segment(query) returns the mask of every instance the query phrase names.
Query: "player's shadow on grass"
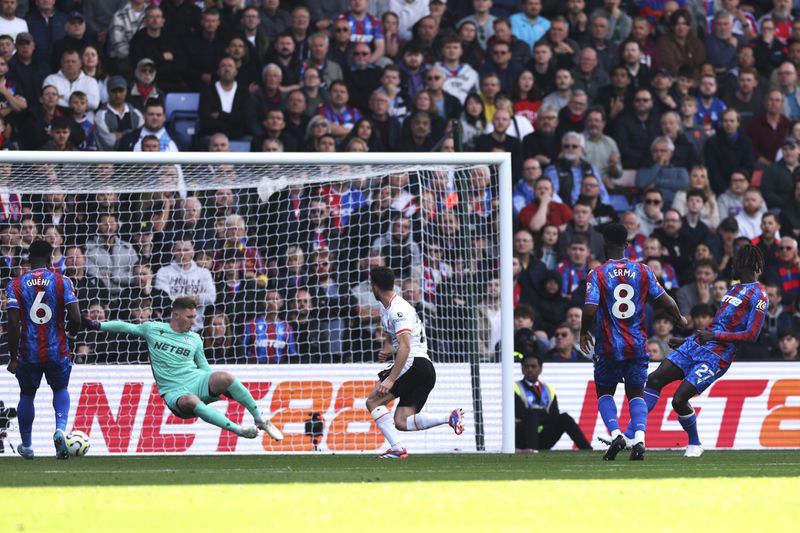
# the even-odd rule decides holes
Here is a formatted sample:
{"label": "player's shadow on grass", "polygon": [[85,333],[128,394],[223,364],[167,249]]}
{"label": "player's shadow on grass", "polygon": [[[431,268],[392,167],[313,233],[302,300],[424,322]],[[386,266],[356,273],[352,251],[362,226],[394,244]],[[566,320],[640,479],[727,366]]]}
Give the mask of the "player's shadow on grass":
{"label": "player's shadow on grass", "polygon": [[600,452],[554,452],[514,456],[471,454],[437,455],[416,455],[404,460],[380,460],[371,456],[269,456],[226,456],[96,457],[74,458],[64,462],[48,457],[25,461],[17,457],[0,460],[4,487],[168,485],[225,484],[337,483],[370,483],[424,481],[499,481],[541,479],[583,480],[684,478],[693,477],[800,477],[800,455],[795,451],[772,451],[706,452],[702,458],[691,460],[682,457],[682,452],[649,452],[645,462],[631,463],[623,454],[616,462],[602,462]]}

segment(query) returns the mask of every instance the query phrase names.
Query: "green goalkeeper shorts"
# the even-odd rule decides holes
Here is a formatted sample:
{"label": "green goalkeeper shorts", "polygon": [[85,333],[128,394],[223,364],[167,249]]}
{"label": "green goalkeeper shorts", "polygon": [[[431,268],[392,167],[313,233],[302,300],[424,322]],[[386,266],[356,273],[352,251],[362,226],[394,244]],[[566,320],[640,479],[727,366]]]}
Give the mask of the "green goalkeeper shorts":
{"label": "green goalkeeper shorts", "polygon": [[185,413],[179,408],[177,403],[180,398],[186,395],[193,395],[199,398],[203,403],[207,404],[219,400],[218,396],[212,396],[209,387],[209,381],[212,371],[199,370],[188,375],[182,382],[180,386],[173,387],[161,394],[163,399],[172,413],[181,418],[193,418],[197,416],[192,413]]}

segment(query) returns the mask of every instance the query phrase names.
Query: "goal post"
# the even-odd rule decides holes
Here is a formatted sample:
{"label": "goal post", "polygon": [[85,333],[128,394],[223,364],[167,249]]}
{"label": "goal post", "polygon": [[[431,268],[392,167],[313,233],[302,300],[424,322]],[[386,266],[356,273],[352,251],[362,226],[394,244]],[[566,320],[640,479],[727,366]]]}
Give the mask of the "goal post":
{"label": "goal post", "polygon": [[[309,273],[311,256],[319,266],[329,256],[337,261],[338,274],[357,281],[373,255],[404,271],[401,280],[425,292],[421,307],[434,309],[425,323],[439,380],[426,409],[438,409],[444,399],[465,398],[470,426],[458,445],[436,436],[441,428],[409,436],[410,450],[441,451],[456,449],[514,453],[514,389],[513,270],[513,223],[511,158],[509,153],[215,153],[3,152],[0,162],[0,193],[20,198],[21,213],[3,215],[21,229],[21,250],[32,230],[44,237],[57,226],[63,251],[71,245],[84,249],[90,268],[102,274],[111,318],[142,318],[137,305],[153,306],[188,288],[185,281],[163,286],[169,265],[180,264],[181,242],[192,242],[175,228],[179,211],[195,200],[207,219],[199,232],[222,243],[219,248],[187,245],[197,259],[202,251],[211,282],[219,288],[227,263],[242,265],[241,282],[257,289],[259,312],[248,310],[247,295],[233,295],[228,303],[242,319],[232,343],[238,346],[252,337],[252,348],[211,364],[238,374],[293,435],[290,446],[260,448],[267,451],[372,451],[378,441],[361,438],[371,424],[361,401],[379,366],[365,355],[379,331],[364,302],[346,292],[348,316],[338,316],[330,281],[315,294],[331,304],[319,307],[317,335],[330,326],[338,333],[326,336],[328,359],[303,359],[298,365],[272,365],[292,351],[284,341],[256,340],[261,327],[274,334],[274,324],[253,319],[285,294],[267,280],[280,279],[282,287],[319,281],[323,274]],[[251,450],[220,433],[179,431],[181,423],[157,405],[157,393],[146,380],[146,357],[133,339],[121,338],[111,341],[122,356],[104,361],[100,353],[76,356],[69,427],[91,433],[93,453],[227,452]],[[115,206],[130,206],[117,221],[123,234],[135,239],[127,252],[99,266],[110,252],[93,248],[100,215],[115,210]],[[308,210],[311,198],[288,198],[293,190],[312,189],[325,198],[327,224],[339,224],[336,234],[293,226],[290,210]],[[159,245],[162,255],[159,269],[153,268],[153,285],[163,284],[160,295],[133,290],[137,280],[119,280],[116,261],[131,259],[138,266],[147,252],[156,264]],[[503,342],[487,344],[488,327],[477,306],[487,298],[488,278],[499,281],[499,329],[494,322],[494,335]],[[394,217],[410,219],[410,234],[421,237],[417,247],[394,255]],[[392,214],[377,227],[366,214],[388,187]],[[295,249],[306,258],[302,274],[288,272],[284,261],[271,261],[270,252],[279,249],[281,257]],[[0,399],[10,406],[16,403],[17,386],[11,375],[0,379]],[[50,429],[48,408],[39,408],[34,429],[34,443]],[[445,256],[458,248],[458,265],[428,266],[437,253]],[[218,404],[232,419],[248,415],[233,405]],[[305,379],[307,396],[298,397],[291,385]],[[88,212],[73,214],[72,198],[79,198]],[[435,225],[418,221],[433,210],[440,218]],[[373,330],[354,332],[352,324],[371,321]],[[345,229],[356,220],[363,226],[356,238]],[[489,263],[484,246],[496,256],[496,270],[481,265]],[[243,237],[236,237],[236,221],[248,219]],[[4,275],[16,275],[24,265],[24,251],[19,262]],[[446,300],[448,309],[437,309],[427,298]],[[50,390],[44,385],[37,396],[43,407]],[[163,243],[153,244],[140,235],[161,235]],[[313,414],[327,413],[328,417],[318,429]],[[215,325],[209,322],[196,324],[199,334]],[[226,205],[223,191],[231,190],[235,199]],[[271,207],[277,201],[287,201],[285,210]],[[452,234],[441,229],[450,216]],[[208,310],[221,306],[217,293]],[[299,234],[306,240],[302,246],[292,240]],[[66,208],[52,208],[48,202],[61,202]],[[449,288],[447,294],[435,295],[436,288]],[[77,242],[70,232],[82,232]],[[95,402],[89,394],[101,394]]]}

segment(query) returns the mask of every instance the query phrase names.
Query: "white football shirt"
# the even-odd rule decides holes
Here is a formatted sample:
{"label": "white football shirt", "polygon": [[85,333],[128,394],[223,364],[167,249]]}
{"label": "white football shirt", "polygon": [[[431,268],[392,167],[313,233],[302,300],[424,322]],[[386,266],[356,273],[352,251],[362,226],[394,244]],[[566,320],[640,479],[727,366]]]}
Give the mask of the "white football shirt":
{"label": "white football shirt", "polygon": [[428,359],[427,344],[424,325],[418,316],[414,307],[401,297],[395,293],[388,308],[381,306],[381,321],[385,332],[391,336],[393,346],[396,351],[400,347],[397,338],[398,334],[410,333],[410,350],[409,355],[400,375],[402,375],[411,368],[415,357],[419,357]]}

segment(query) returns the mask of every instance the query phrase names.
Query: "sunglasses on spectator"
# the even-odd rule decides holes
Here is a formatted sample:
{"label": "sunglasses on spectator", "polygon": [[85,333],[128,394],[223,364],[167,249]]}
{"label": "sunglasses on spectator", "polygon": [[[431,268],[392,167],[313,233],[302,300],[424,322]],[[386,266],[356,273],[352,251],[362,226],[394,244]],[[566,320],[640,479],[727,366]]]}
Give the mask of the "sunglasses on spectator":
{"label": "sunglasses on spectator", "polygon": [[437,80],[441,80],[442,78],[442,76],[428,76],[427,75],[426,80],[430,81]]}
{"label": "sunglasses on spectator", "polygon": [[564,338],[569,336],[569,333],[565,332],[558,332],[553,336],[560,338]]}
{"label": "sunglasses on spectator", "polygon": [[780,245],[779,250],[784,251],[791,251],[795,249],[791,246],[781,246]]}
{"label": "sunglasses on spectator", "polygon": [[344,32],[350,31],[349,25],[348,27],[339,27],[335,28],[335,32],[339,33]]}
{"label": "sunglasses on spectator", "polygon": [[562,146],[564,147],[562,148],[573,149],[580,148],[580,145],[576,144],[566,144]]}
{"label": "sunglasses on spectator", "polygon": [[662,203],[662,201],[658,199],[646,199],[645,202],[646,204],[651,205],[658,205]]}
{"label": "sunglasses on spectator", "polygon": [[634,101],[637,102],[649,102],[652,100],[649,98],[635,98]]}

